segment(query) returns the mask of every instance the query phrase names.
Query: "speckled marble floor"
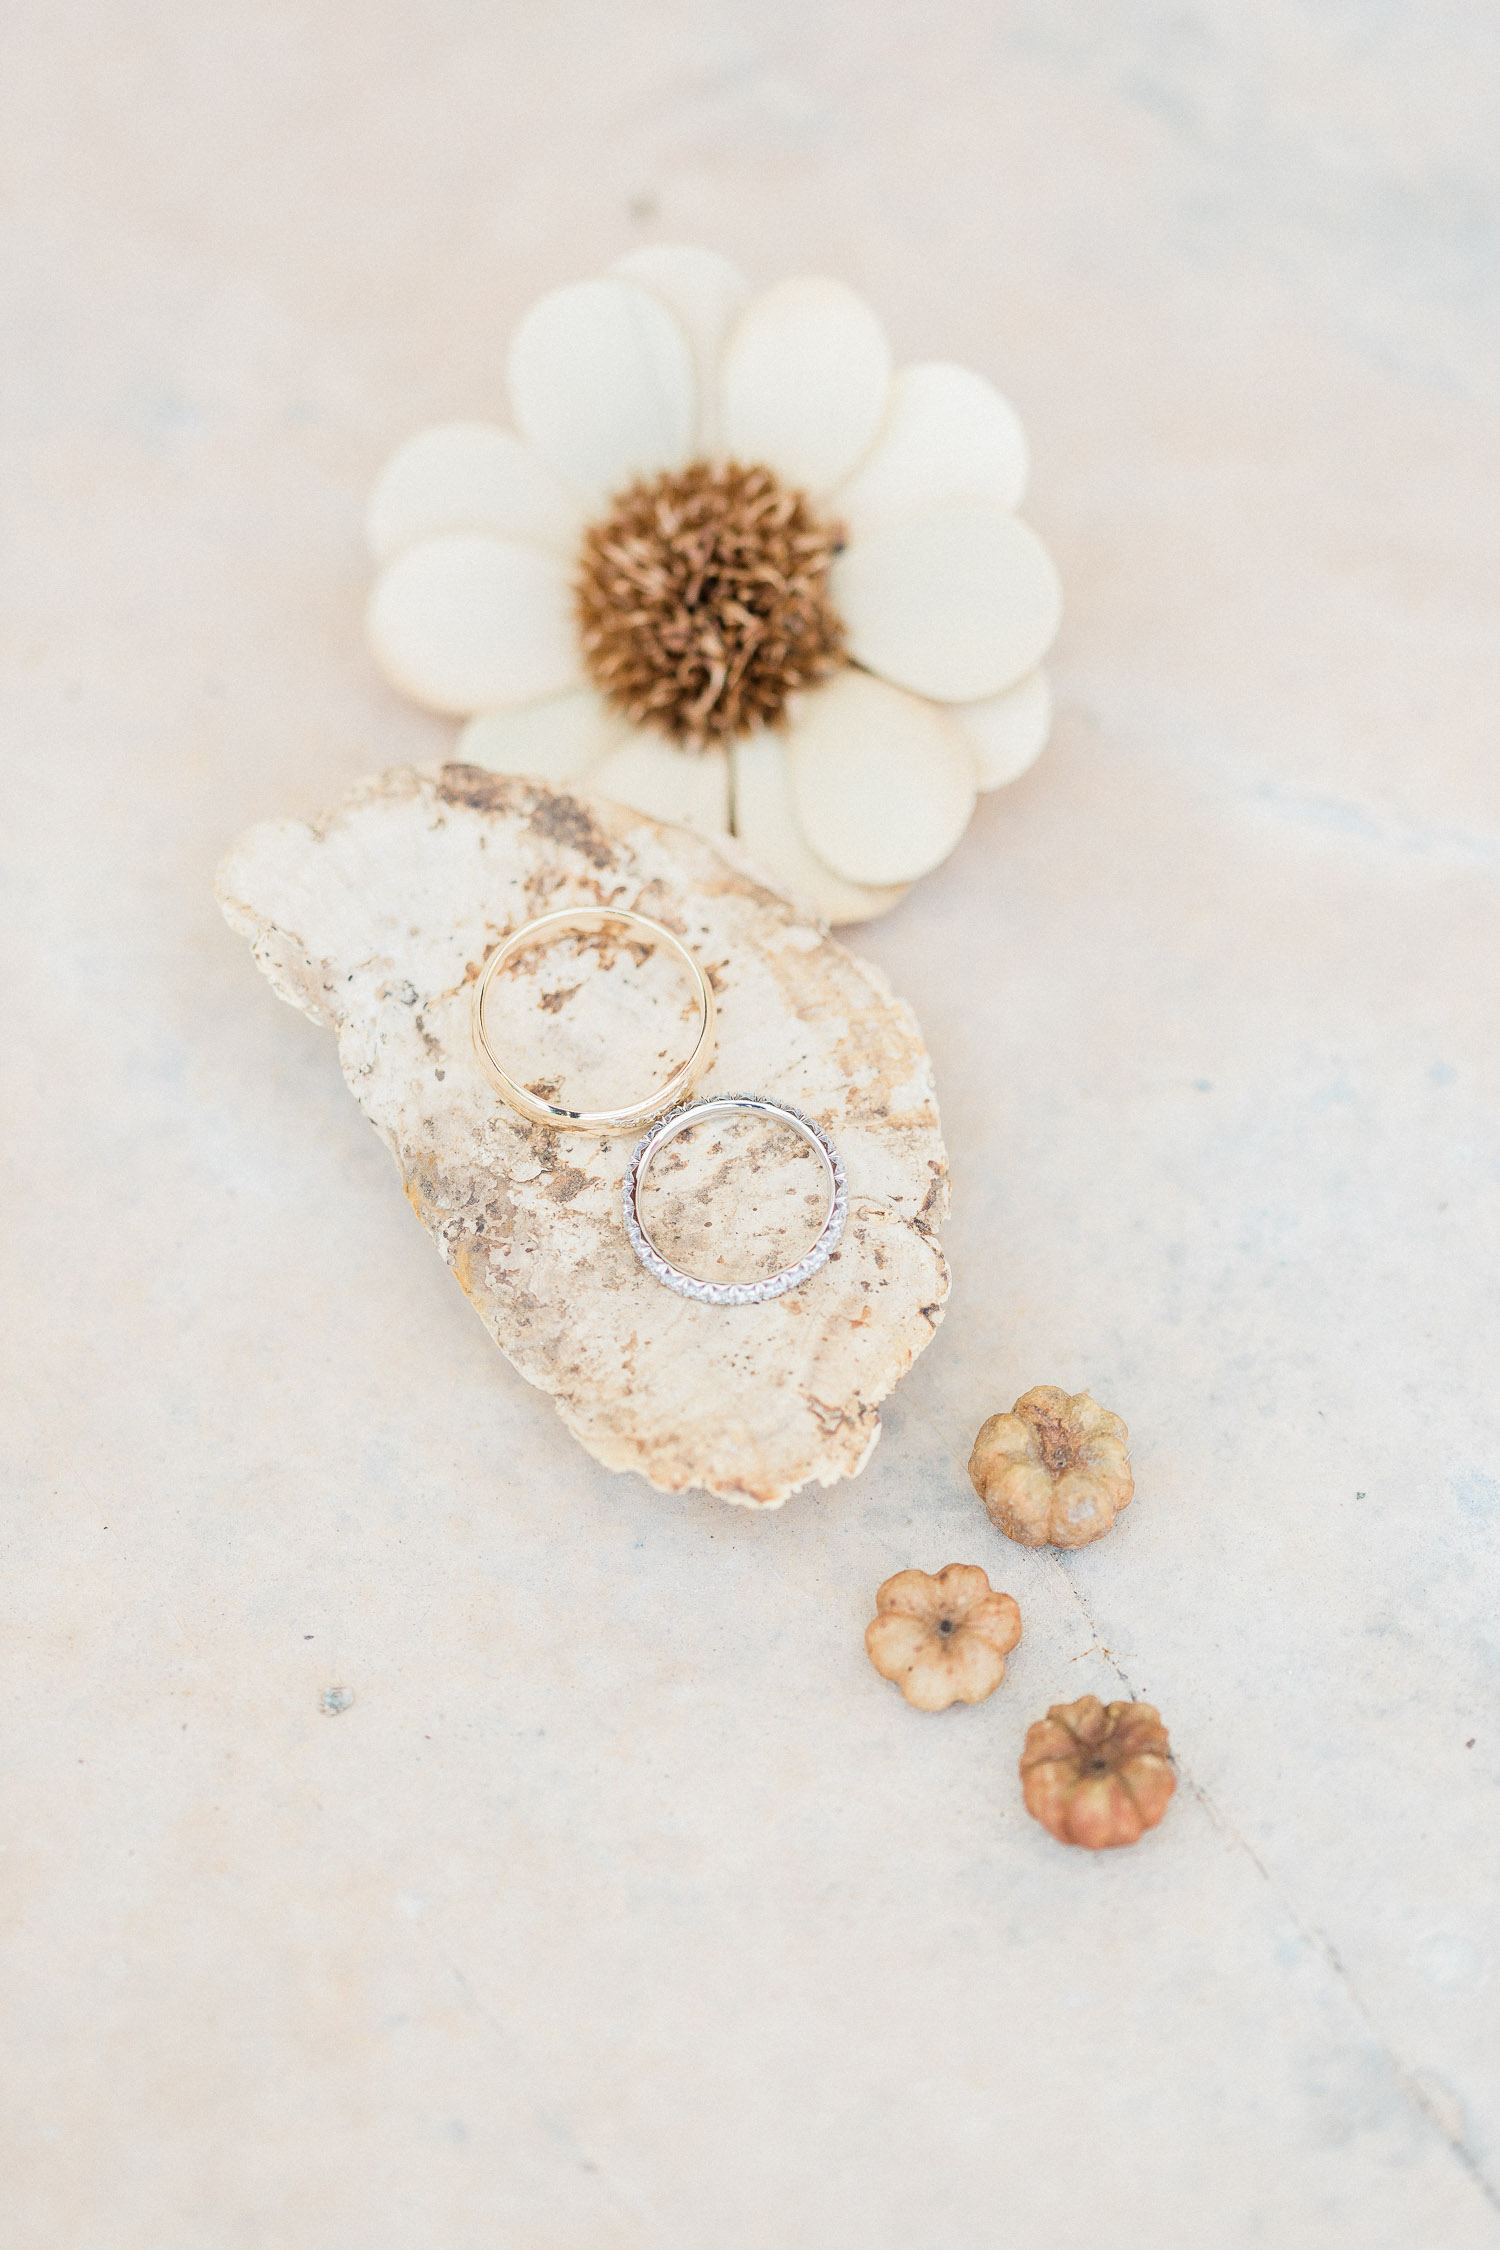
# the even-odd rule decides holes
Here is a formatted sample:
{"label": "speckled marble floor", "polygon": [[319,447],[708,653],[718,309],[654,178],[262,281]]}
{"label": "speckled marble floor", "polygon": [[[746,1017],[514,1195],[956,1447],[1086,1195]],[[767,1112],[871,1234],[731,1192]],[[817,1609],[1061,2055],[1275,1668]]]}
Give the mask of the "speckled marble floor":
{"label": "speckled marble floor", "polygon": [[[1459,1],[854,3],[283,6],[11,4],[4,23],[4,753],[6,1326],[4,2163],[12,2250],[922,2250],[950,2242],[1342,2250],[1500,2244],[1497,1616],[1497,779],[1495,24]],[[963,359],[1012,393],[1035,444],[1031,508],[1068,588],[1055,745],[1025,781],[985,801],[955,859],[858,940],[917,1008],[936,1060],[955,1177],[952,1305],[859,1482],[759,1519],[598,1471],[488,1345],[340,1083],[331,1043],[278,1005],[212,907],[214,861],[249,820],[316,807],[369,768],[441,754],[451,731],[390,699],[361,650],[361,495],[394,441],[430,419],[498,412],[505,337],[535,293],[649,239],[709,241],[766,283],[789,269],[836,271],[870,294],[903,355]],[[978,1420],[1038,1380],[1088,1386],[1130,1422],[1139,1496],[1108,1541],[1066,1558],[1010,1549],[977,1510],[962,1465]],[[1013,1769],[1027,1720],[1085,1689],[1154,1699],[1171,1725],[1183,1783],[1165,1824],[1129,1854],[1068,1854],[1025,1817]],[[974,1560],[1021,1600],[1026,1636],[990,1704],[921,1718],[865,1664],[860,1633],[880,1578]]]}

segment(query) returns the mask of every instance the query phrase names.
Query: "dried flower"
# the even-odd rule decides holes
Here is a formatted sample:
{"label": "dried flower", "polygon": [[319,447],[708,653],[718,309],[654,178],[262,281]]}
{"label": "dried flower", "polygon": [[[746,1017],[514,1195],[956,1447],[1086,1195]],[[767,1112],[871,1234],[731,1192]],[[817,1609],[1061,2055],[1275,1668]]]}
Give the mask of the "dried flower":
{"label": "dried flower", "polygon": [[372,648],[385,673],[416,702],[467,718],[457,755],[468,763],[580,786],[711,835],[732,830],[767,873],[835,922],[880,914],[955,847],[981,791],[1015,779],[1041,750],[1050,725],[1050,692],[1039,666],[1060,620],[1058,576],[1041,542],[1016,513],[1028,472],[1025,437],[1011,405],[977,374],[937,361],[895,370],[881,325],[856,293],[832,279],[789,279],[757,297],[728,262],[704,250],[661,245],[629,254],[609,275],[553,290],[526,314],[509,355],[514,432],[487,422],[455,422],[418,434],[394,455],[372,493],[368,530],[380,572],[368,615]]}
{"label": "dried flower", "polygon": [[922,1710],[941,1710],[956,1701],[974,1703],[984,1700],[1003,1681],[1006,1657],[1021,1638],[1020,1610],[1012,1595],[992,1590],[984,1569],[951,1563],[933,1576],[915,1568],[901,1571],[882,1584],[877,1593],[877,1614],[865,1631],[866,1648],[873,1665],[882,1676],[898,1683],[907,1702]]}
{"label": "dried flower", "polygon": [[1168,1734],[1154,1705],[1117,1701],[1105,1706],[1091,1694],[1069,1704],[1056,1705],[1028,1730],[1020,1765],[1026,1808],[1059,1841],[1095,1850],[1129,1845],[1161,1821],[1175,1788]]}
{"label": "dried flower", "polygon": [[1070,1395],[1057,1386],[1039,1385],[1018,1398],[1012,1411],[991,1416],[978,1431],[969,1464],[970,1480],[996,1526],[1019,1543],[1077,1548],[1102,1536],[1132,1499],[1134,1482],[1126,1447],[1127,1427],[1119,1417],[1096,1404],[1086,1391]]}

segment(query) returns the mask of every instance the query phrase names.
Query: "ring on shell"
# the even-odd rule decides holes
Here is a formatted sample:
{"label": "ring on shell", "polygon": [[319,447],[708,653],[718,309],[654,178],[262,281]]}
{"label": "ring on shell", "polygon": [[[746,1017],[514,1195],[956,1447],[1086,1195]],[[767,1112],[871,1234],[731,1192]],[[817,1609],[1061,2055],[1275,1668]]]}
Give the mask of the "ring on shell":
{"label": "ring on shell", "polygon": [[[640,1262],[654,1278],[679,1295],[714,1306],[762,1304],[799,1286],[827,1264],[842,1237],[847,1218],[849,1196],[845,1167],[834,1142],[820,1124],[789,1104],[758,1095],[728,1094],[703,1097],[684,1103],[659,1119],[634,1148],[623,1182],[623,1215],[626,1234]],[[773,1275],[747,1283],[713,1283],[691,1275],[667,1259],[648,1236],[639,1213],[639,1190],[650,1164],[665,1145],[688,1128],[711,1117],[742,1113],[763,1116],[788,1125],[821,1159],[827,1172],[830,1206],[817,1238],[800,1259]]]}
{"label": "ring on shell", "polygon": [[[491,951],[475,984],[471,1004],[471,1038],[477,1060],[502,1099],[526,1121],[551,1128],[609,1134],[634,1130],[687,1097],[712,1060],[716,1009],[712,984],[692,950],[670,930],[642,915],[620,908],[582,908],[551,911],[517,928]],[[613,923],[622,926],[665,948],[692,979],[702,1022],[691,1054],[654,1093],[631,1105],[596,1111],[575,1110],[546,1099],[522,1085],[505,1070],[491,1042],[485,1020],[485,1000],[495,974],[526,951],[567,933],[592,934]]]}

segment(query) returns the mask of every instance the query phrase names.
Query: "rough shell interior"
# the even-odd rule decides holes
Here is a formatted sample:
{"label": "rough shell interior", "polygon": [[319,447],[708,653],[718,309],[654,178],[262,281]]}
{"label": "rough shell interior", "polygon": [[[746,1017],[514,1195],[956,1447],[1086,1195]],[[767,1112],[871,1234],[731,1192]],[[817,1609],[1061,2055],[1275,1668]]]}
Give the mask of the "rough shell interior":
{"label": "rough shell interior", "polygon": [[[318,820],[269,822],[245,836],[220,871],[221,906],[280,996],[336,1032],[346,1081],[397,1160],[408,1198],[502,1350],[603,1464],[639,1472],[664,1491],[697,1488],[761,1507],[859,1472],[879,1435],[878,1405],[934,1333],[948,1285],[936,1231],[947,1207],[947,1170],[929,1062],[914,1019],[876,970],[706,842],[620,806],[458,764],[377,775]],[[635,1258],[621,1223],[621,1186],[632,1143],[531,1127],[502,1105],[472,1058],[469,990],[490,948],[514,926],[556,906],[622,904],[666,924],[695,951],[714,981],[719,1011],[719,1057],[696,1091],[747,1087],[795,1103],[834,1135],[849,1174],[849,1221],[834,1258],[800,1287],[769,1302],[723,1307],[687,1301],[664,1288]],[[587,1100],[660,1081],[694,1019],[680,984],[633,948],[592,941],[518,961],[507,1001],[533,1068]],[[807,1151],[801,1142],[757,1147],[726,1133],[680,1149],[667,1225],[672,1259],[699,1274],[774,1272],[806,1249]],[[496,1386],[496,1437],[519,1403]]]}

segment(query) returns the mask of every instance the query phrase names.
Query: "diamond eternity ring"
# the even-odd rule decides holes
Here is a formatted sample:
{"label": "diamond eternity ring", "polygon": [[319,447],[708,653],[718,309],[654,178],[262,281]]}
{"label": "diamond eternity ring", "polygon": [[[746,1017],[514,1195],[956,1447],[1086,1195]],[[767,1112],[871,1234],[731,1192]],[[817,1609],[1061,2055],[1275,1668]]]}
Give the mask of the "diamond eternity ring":
{"label": "diamond eternity ring", "polygon": [[[625,1230],[640,1262],[661,1283],[678,1294],[711,1305],[756,1305],[777,1297],[800,1285],[827,1263],[843,1234],[848,1210],[848,1188],[844,1164],[831,1138],[815,1121],[790,1105],[757,1095],[725,1094],[698,1098],[681,1105],[658,1120],[633,1151],[623,1182],[623,1213]],[[780,1121],[797,1133],[821,1158],[828,1176],[830,1207],[819,1234],[809,1250],[792,1265],[762,1280],[737,1284],[708,1282],[685,1272],[663,1256],[644,1230],[638,1207],[640,1187],[653,1160],[667,1143],[694,1124],[737,1113],[748,1113]]]}

